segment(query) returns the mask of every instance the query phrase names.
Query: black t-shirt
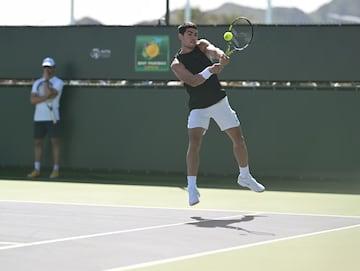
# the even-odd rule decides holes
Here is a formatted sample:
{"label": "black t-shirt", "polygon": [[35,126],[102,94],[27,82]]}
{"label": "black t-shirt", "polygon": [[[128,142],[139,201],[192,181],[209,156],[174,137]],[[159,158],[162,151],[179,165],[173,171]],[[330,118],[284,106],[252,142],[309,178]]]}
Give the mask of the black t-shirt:
{"label": "black t-shirt", "polygon": [[[226,95],[225,91],[222,88],[218,78],[216,74],[214,74],[202,84],[195,87],[191,87],[190,85],[184,84],[189,95],[189,110],[196,109],[205,108],[215,104],[225,97]],[[185,54],[181,54],[178,52],[175,56],[188,70],[194,74],[196,74],[200,72],[208,66],[213,64],[206,54],[202,52],[197,45],[192,52]]]}

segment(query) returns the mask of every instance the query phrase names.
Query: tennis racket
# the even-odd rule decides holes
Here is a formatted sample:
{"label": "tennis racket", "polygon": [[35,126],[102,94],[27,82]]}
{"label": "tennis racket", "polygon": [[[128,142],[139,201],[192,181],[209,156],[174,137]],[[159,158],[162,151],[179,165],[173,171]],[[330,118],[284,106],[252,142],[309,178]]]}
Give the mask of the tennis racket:
{"label": "tennis racket", "polygon": [[52,102],[48,102],[47,105],[47,106],[49,109],[51,118],[54,124],[56,124],[57,121],[55,117],[55,114],[54,114]]}
{"label": "tennis racket", "polygon": [[227,49],[225,53],[228,56],[232,55],[234,52],[241,51],[245,49],[249,46],[253,39],[254,32],[253,25],[249,19],[245,17],[237,17],[237,18],[233,20],[231,24],[229,25],[228,32],[232,32],[232,39],[228,40],[227,43]]}
{"label": "tennis racket", "polygon": [[[53,106],[52,99],[51,101],[47,101],[47,103],[46,103],[50,113],[51,118],[54,124],[56,124],[57,121],[53,110]],[[45,80],[44,80],[40,82],[37,87],[37,91],[39,95],[44,95],[45,92],[44,87],[45,89],[44,83],[45,85]]]}

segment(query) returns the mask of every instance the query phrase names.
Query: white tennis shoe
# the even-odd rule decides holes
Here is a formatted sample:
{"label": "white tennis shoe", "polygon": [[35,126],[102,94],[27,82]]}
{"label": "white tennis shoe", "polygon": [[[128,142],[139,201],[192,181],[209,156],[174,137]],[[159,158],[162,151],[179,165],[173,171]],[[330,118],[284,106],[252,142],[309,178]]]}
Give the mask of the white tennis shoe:
{"label": "white tennis shoe", "polygon": [[265,191],[265,187],[261,184],[257,182],[255,178],[253,178],[250,174],[246,176],[243,176],[239,175],[238,178],[238,184],[243,187],[246,187],[252,190],[253,191],[257,192],[261,192]]}
{"label": "white tennis shoe", "polygon": [[189,187],[189,186],[187,187],[189,198],[189,205],[192,206],[193,206],[199,203],[201,201],[199,200],[200,194],[196,186],[193,186]]}

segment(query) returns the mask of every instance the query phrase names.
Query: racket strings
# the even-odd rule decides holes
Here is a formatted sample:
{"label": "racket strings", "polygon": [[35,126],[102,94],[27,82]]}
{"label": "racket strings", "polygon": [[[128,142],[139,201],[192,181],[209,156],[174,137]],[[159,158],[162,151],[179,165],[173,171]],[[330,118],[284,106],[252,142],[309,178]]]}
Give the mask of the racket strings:
{"label": "racket strings", "polygon": [[232,40],[236,48],[242,48],[246,46],[251,42],[252,36],[251,26],[241,25],[239,26],[237,26],[233,27],[232,31],[233,35],[233,40]]}

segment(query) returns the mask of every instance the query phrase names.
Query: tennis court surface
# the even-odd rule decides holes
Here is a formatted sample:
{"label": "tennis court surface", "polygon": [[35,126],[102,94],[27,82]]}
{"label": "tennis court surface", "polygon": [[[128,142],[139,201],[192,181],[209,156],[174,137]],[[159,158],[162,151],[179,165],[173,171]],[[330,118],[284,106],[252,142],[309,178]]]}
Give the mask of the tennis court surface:
{"label": "tennis court surface", "polygon": [[35,270],[70,271],[129,270],[204,256],[239,250],[287,240],[295,239],[359,227],[360,217],[356,216],[294,214],[287,213],[257,212],[192,208],[175,208],[94,204],[86,204],[32,201],[0,200],[0,270],[5,271]]}

